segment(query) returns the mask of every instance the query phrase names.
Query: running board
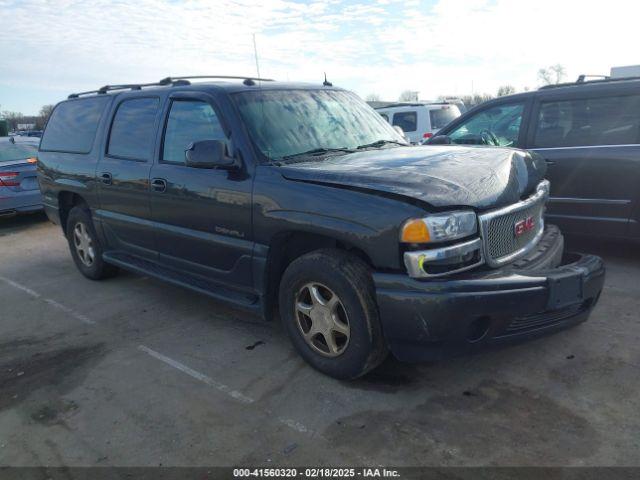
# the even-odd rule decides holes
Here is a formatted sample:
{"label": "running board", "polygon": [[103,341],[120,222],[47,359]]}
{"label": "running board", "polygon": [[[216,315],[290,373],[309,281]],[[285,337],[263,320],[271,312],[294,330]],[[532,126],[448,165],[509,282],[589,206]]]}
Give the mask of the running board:
{"label": "running board", "polygon": [[172,284],[202,293],[218,300],[226,302],[251,311],[259,313],[261,308],[259,296],[229,288],[213,281],[164,267],[154,262],[131,255],[118,252],[104,252],[103,257],[104,261],[124,269],[138,274],[150,276]]}

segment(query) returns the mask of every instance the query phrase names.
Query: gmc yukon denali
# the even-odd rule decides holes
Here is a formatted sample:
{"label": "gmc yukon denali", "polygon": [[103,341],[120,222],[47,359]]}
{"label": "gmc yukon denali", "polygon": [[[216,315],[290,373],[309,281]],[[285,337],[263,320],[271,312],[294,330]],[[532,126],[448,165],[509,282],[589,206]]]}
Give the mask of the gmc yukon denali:
{"label": "gmc yukon denali", "polygon": [[338,379],[356,378],[380,364],[390,350],[401,361],[430,360],[533,337],[585,321],[598,299],[604,282],[604,263],[596,256],[564,252],[563,236],[556,227],[542,223],[549,190],[543,158],[518,149],[459,146],[409,146],[395,129],[355,95],[326,83],[317,86],[243,78],[216,77],[198,82],[182,77],[165,79],[156,84],[106,86],[96,91],[73,94],[55,107],[44,133],[38,156],[38,176],[48,217],[63,228],[75,264],[84,276],[97,281],[114,275],[119,268],[162,279],[231,303],[269,319],[279,314],[296,350],[311,366]]}

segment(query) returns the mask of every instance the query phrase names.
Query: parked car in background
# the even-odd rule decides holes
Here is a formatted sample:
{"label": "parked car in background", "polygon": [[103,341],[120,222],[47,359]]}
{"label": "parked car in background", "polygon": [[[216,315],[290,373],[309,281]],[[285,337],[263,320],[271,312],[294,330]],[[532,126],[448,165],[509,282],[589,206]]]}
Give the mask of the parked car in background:
{"label": "parked car in background", "polygon": [[42,200],[36,177],[36,161],[39,139],[35,138],[9,137],[1,137],[0,142],[0,217],[12,216],[21,213],[28,213],[43,210]]}
{"label": "parked car in background", "polygon": [[514,149],[436,148],[408,145],[390,125],[356,95],[329,85],[294,84],[251,79],[194,83],[183,77],[164,79],[157,84],[114,86],[74,95],[54,108],[40,145],[38,173],[48,217],[63,227],[74,263],[83,275],[96,280],[115,274],[120,267],[187,287],[272,319],[277,306],[285,328],[299,354],[316,369],[338,378],[356,378],[381,363],[389,350],[402,360],[440,359],[447,354],[522,340],[584,322],[599,298],[605,275],[603,261],[597,256],[565,252],[562,233],[541,220],[548,193],[544,161],[531,153]]}
{"label": "parked car in background", "polygon": [[42,130],[23,130],[25,131],[21,131],[17,134],[23,137],[35,137],[39,138],[42,137]]}
{"label": "parked car in background", "polygon": [[375,109],[380,115],[392,125],[400,127],[411,143],[418,144],[436,134],[442,128],[461,115],[460,111],[457,105],[446,103],[419,103],[399,103]]}
{"label": "parked car in background", "polygon": [[538,90],[499,98],[485,103],[471,110],[440,131],[430,144],[454,143],[459,144],[526,148],[544,157],[548,167],[547,176],[551,183],[551,193],[546,218],[561,227],[564,232],[585,235],[640,239],[640,78],[608,78],[590,81],[581,76],[577,82],[544,87]]}

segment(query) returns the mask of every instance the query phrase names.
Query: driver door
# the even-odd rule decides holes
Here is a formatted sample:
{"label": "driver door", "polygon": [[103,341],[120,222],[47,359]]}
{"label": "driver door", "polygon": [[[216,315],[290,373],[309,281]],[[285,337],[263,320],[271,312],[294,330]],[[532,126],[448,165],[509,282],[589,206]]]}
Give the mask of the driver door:
{"label": "driver door", "polygon": [[511,147],[520,147],[524,144],[525,124],[530,112],[530,99],[520,101],[514,101],[495,103],[481,109],[462,120],[449,131],[439,133],[448,135],[453,144],[480,145]]}
{"label": "driver door", "polygon": [[151,170],[151,188],[150,199],[152,218],[154,222],[157,249],[162,265],[213,281],[223,282],[228,286],[245,287],[251,284],[251,259],[253,246],[251,223],[251,200],[252,178],[245,172],[187,167],[185,163],[185,152],[192,142],[203,140],[219,140],[231,142],[225,130],[222,117],[212,98],[207,95],[194,92],[176,92],[170,96],[165,112],[163,133],[159,155]]}

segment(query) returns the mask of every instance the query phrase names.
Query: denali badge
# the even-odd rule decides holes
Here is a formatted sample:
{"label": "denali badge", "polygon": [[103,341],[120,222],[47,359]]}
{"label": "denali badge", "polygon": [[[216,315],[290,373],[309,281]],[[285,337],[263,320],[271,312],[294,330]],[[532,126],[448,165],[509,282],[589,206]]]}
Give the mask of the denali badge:
{"label": "denali badge", "polygon": [[514,228],[514,233],[517,238],[526,232],[531,230],[535,227],[535,223],[534,218],[531,216],[515,223]]}

